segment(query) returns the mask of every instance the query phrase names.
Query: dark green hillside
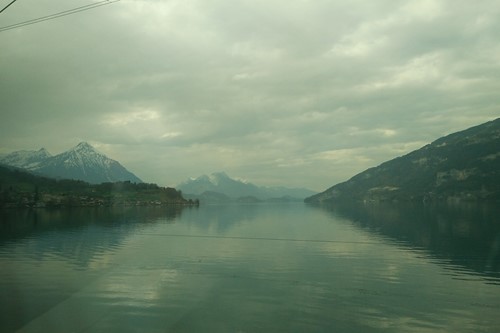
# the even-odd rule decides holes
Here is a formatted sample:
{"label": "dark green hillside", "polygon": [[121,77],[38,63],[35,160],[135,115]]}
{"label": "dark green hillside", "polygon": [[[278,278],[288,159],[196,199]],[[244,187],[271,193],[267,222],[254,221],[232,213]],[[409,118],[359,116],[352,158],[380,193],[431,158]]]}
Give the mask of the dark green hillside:
{"label": "dark green hillside", "polygon": [[173,188],[160,187],[156,184],[138,183],[133,183],[129,181],[111,183],[91,184],[82,181],[72,180],[59,180],[38,176],[15,168],[0,166],[0,208],[25,207],[62,207],[85,206],[114,206],[121,205],[132,206],[178,204],[187,204],[194,203],[183,198],[180,191]]}
{"label": "dark green hillside", "polygon": [[319,194],[308,198],[304,201],[311,203],[330,203],[338,201],[470,201],[500,201],[500,196],[500,118],[460,132],[451,134],[406,155],[386,162],[377,167],[371,168],[353,177],[348,181],[338,184]]}

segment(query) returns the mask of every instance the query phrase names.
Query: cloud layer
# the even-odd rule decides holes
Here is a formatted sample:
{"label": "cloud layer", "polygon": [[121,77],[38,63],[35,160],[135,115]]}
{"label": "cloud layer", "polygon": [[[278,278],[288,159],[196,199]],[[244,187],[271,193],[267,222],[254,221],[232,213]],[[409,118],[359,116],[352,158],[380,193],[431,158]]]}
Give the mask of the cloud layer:
{"label": "cloud layer", "polygon": [[[146,180],[164,185],[174,185],[188,177],[223,170],[261,185],[303,186],[322,190],[367,168],[415,149],[443,135],[499,117],[500,65],[500,3],[496,1],[371,1],[251,1],[203,0],[183,1],[123,0],[114,4],[25,27],[0,32],[0,98],[1,102],[0,152],[44,146],[55,154],[83,140],[87,140]],[[34,3],[17,2],[1,14],[2,26],[88,4],[80,0],[42,1]]]}

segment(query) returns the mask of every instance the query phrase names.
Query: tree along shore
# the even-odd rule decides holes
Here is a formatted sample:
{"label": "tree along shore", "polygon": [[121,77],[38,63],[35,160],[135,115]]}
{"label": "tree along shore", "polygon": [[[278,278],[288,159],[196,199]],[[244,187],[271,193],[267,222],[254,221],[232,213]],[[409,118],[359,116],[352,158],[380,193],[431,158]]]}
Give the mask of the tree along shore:
{"label": "tree along shore", "polygon": [[81,181],[64,179],[60,180],[34,175],[21,170],[0,166],[0,208],[28,208],[59,207],[140,206],[187,205],[199,205],[199,200],[188,200],[183,197],[181,191],[168,187],[161,187],[155,184],[145,183],[133,183],[129,181],[95,184],[91,184]]}

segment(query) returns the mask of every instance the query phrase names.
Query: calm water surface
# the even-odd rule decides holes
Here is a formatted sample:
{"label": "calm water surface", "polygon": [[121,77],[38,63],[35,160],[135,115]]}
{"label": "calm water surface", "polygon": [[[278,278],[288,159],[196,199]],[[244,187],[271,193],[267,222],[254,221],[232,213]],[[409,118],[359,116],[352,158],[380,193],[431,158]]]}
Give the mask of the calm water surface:
{"label": "calm water surface", "polygon": [[498,209],[490,207],[457,207],[453,208],[380,206],[327,209],[298,204],[205,206],[184,209],[140,208],[10,211],[0,212],[0,332],[21,332],[500,332],[500,226]]}

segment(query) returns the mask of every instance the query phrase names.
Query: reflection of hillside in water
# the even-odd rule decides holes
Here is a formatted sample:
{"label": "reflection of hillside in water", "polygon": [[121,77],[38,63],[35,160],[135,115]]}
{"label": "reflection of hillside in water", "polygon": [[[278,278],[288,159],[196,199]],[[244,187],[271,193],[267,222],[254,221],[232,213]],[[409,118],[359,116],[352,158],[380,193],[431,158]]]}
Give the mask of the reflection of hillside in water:
{"label": "reflection of hillside in water", "polygon": [[88,263],[97,255],[111,249],[116,248],[122,244],[128,235],[141,228],[145,228],[160,221],[173,222],[181,215],[183,207],[117,207],[115,208],[86,208],[22,210],[0,210],[0,249],[19,242],[24,242],[33,248],[32,255],[42,257],[47,253],[56,253],[63,257],[71,258],[82,264]]}
{"label": "reflection of hillside in water", "polygon": [[450,269],[478,273],[484,276],[500,279],[500,209],[494,206],[470,204],[451,206],[431,206],[402,204],[377,204],[357,205],[353,204],[337,206],[329,208],[332,213],[349,219],[355,225],[369,231],[392,239],[415,248],[427,251],[432,258],[436,258]]}

